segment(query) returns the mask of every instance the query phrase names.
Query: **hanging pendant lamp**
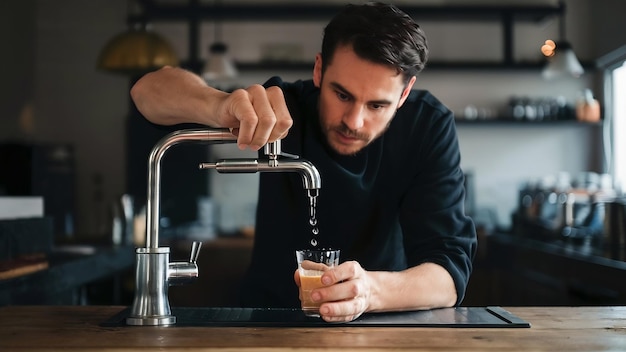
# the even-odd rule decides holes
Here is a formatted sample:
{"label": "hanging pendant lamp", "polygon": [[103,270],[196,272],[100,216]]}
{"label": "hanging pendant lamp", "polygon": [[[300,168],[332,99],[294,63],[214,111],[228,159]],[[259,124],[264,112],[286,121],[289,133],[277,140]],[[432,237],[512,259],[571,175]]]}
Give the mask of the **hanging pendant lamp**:
{"label": "hanging pendant lamp", "polygon": [[209,46],[209,56],[206,62],[202,75],[203,78],[208,81],[230,79],[235,78],[238,73],[235,65],[227,53],[227,45],[221,42],[216,42]]}
{"label": "hanging pendant lamp", "polygon": [[548,40],[544,45],[545,49],[541,50],[547,52],[548,61],[542,72],[542,76],[547,79],[552,79],[567,76],[578,78],[584,73],[584,69],[577,58],[570,43],[566,41],[559,41],[555,42]]}
{"label": "hanging pendant lamp", "polygon": [[[214,22],[214,42],[209,47],[209,56],[206,62],[201,76],[207,81],[212,81],[225,80],[235,78],[238,74],[236,66],[232,59],[228,54],[228,46],[221,39],[221,22],[219,18]],[[217,6],[221,6],[221,2],[216,0],[215,5]]]}
{"label": "hanging pendant lamp", "polygon": [[157,69],[167,65],[172,66],[177,66],[179,61],[175,52],[169,43],[161,36],[152,30],[149,25],[136,24],[133,28],[112,38],[104,47],[99,56],[97,64],[98,69],[104,70],[109,72],[132,75],[139,74],[143,74]]}
{"label": "hanging pendant lamp", "polygon": [[[564,13],[559,18],[559,35],[560,39],[556,41],[546,40],[544,44],[541,48],[542,52],[547,59],[547,63],[542,72],[542,76],[546,79],[554,79],[562,77],[573,77],[577,78],[583,75],[584,69],[576,56],[570,43],[565,40],[565,24]],[[562,3],[561,6],[565,7]]]}

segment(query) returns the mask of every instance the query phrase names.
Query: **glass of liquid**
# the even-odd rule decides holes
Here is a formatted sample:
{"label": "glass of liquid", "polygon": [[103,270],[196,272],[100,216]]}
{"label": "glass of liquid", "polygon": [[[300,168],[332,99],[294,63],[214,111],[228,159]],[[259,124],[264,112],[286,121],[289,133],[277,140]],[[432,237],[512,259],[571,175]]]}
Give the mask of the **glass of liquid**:
{"label": "glass of liquid", "polygon": [[300,296],[302,309],[305,315],[312,317],[320,317],[319,311],[320,303],[313,302],[311,298],[311,292],[315,289],[323,286],[321,279],[322,274],[326,271],[338,265],[339,261],[340,250],[324,249],[312,249],[310,250],[296,250],[296,256],[300,278]]}

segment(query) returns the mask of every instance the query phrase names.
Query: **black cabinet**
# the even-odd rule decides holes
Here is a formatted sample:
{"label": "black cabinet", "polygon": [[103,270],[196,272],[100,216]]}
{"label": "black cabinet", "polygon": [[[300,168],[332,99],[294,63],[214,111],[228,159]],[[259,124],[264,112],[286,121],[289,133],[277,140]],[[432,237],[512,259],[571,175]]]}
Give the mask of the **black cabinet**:
{"label": "black cabinet", "polygon": [[476,270],[470,281],[467,298],[463,305],[540,306],[555,306],[626,305],[626,262],[607,258],[593,248],[562,243],[549,243],[506,234],[495,234],[486,237],[480,245],[485,247],[485,255],[477,260]]}
{"label": "black cabinet", "polygon": [[44,214],[53,218],[54,222],[54,236],[59,237],[71,237],[74,233],[75,197],[75,161],[74,150],[71,145],[47,144],[3,143],[0,147],[0,164],[2,168],[0,172],[0,195],[13,196],[42,196],[44,201]]}

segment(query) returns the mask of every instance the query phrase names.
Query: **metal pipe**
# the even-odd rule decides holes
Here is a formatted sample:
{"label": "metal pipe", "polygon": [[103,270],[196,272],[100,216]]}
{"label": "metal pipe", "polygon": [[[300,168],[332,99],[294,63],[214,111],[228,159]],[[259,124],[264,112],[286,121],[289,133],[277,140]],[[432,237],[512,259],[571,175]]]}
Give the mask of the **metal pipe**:
{"label": "metal pipe", "polygon": [[237,137],[232,134],[228,129],[189,129],[172,132],[161,139],[153,148],[149,157],[149,162],[147,204],[147,223],[146,246],[148,250],[158,248],[159,238],[160,191],[161,177],[161,161],[165,153],[172,146],[184,142],[193,141],[219,143],[234,143]]}

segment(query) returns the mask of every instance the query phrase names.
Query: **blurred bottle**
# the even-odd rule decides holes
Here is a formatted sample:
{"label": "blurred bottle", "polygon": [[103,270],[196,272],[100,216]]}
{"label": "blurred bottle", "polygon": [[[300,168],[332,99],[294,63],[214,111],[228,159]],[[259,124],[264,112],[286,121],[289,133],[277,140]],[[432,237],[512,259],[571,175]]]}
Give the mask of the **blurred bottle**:
{"label": "blurred bottle", "polygon": [[594,98],[592,93],[590,89],[585,89],[582,97],[578,101],[576,107],[576,117],[578,121],[585,122],[596,122],[600,121],[600,105],[598,101]]}
{"label": "blurred bottle", "polygon": [[134,239],[134,204],[132,196],[125,194],[112,204],[112,218],[111,231],[112,243],[115,245],[129,245],[133,243]]}

